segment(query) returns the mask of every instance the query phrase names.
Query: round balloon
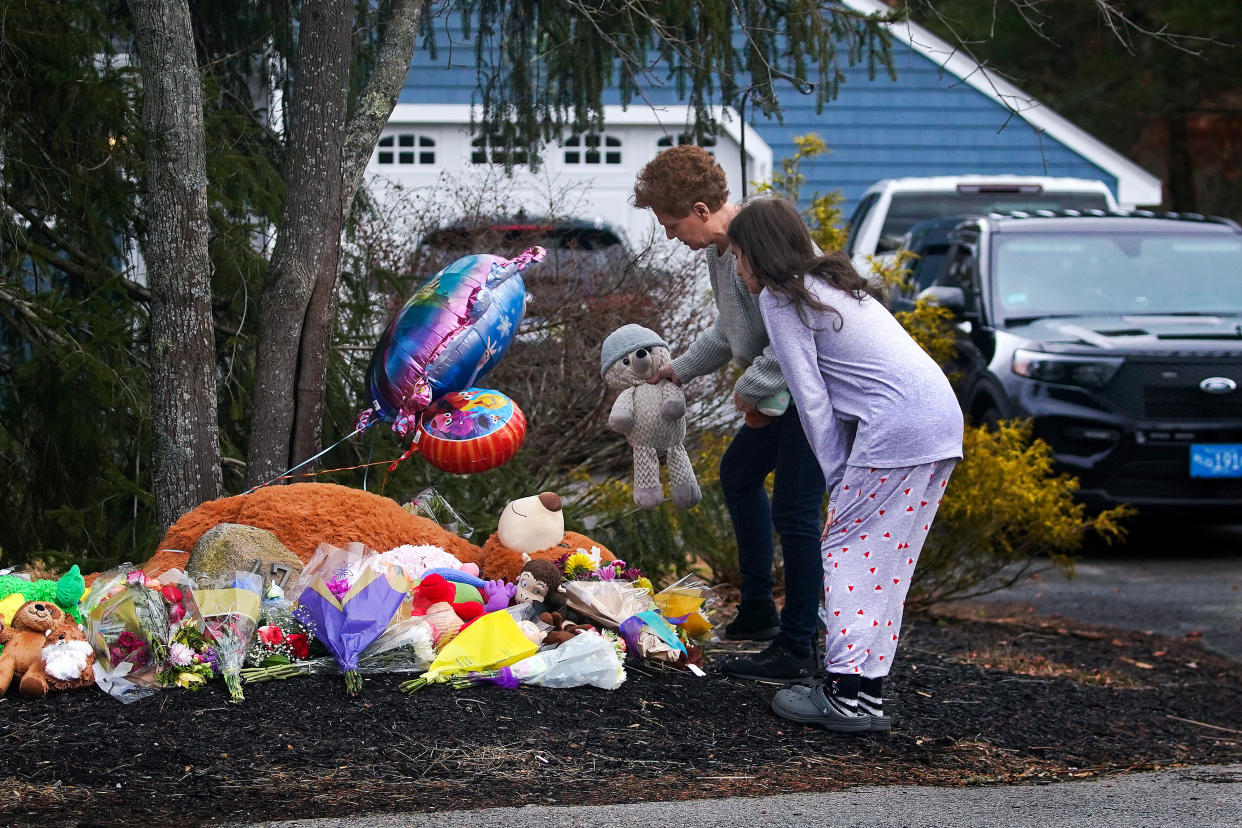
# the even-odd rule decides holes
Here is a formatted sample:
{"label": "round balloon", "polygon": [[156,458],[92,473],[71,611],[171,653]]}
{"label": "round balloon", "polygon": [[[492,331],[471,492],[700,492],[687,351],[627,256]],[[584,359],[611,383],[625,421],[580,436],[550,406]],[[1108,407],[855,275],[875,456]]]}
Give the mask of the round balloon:
{"label": "round balloon", "polygon": [[503,464],[515,455],[525,436],[526,422],[523,413],[511,399],[494,389],[470,388],[448,393],[431,403],[420,415],[415,436],[415,449],[437,468],[455,474],[465,474],[485,471]]}
{"label": "round balloon", "polygon": [[501,360],[525,311],[526,294],[521,272],[528,264],[542,260],[545,250],[535,246],[513,260],[486,254],[469,255],[450,264],[415,291],[376,345],[368,371],[368,391],[373,415],[394,423],[393,429],[404,435],[411,429],[418,415],[432,400],[452,391],[471,387]]}

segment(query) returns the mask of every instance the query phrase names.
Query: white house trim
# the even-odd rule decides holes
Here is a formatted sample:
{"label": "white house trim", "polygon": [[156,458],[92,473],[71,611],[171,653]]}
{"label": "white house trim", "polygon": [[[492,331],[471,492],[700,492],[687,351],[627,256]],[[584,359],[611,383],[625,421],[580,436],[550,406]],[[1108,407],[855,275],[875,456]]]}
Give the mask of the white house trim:
{"label": "white house trim", "polygon": [[[616,105],[608,105],[603,108],[605,128],[609,126],[661,126],[667,135],[677,135],[686,131],[687,125],[693,122],[693,113],[690,107],[683,105],[653,107],[646,105],[632,105],[626,108]],[[420,104],[398,103],[389,119],[389,126],[410,125],[467,125],[480,114],[472,104]],[[771,148],[755,129],[748,124],[743,124],[736,111],[730,107],[714,107],[712,114],[724,133],[740,146],[744,143],[749,161],[747,166],[752,175],[761,170],[770,175],[774,157]]]}
{"label": "white house trim", "polygon": [[[953,47],[924,28],[908,20],[885,26],[893,36],[981,93],[1018,115],[1031,125],[1116,177],[1118,184],[1117,201],[1124,207],[1159,204],[1162,200],[1161,180],[1078,127],[1015,86],[979,64],[962,51]],[[879,0],[844,0],[844,4],[857,11],[865,13],[888,14],[893,10]]]}

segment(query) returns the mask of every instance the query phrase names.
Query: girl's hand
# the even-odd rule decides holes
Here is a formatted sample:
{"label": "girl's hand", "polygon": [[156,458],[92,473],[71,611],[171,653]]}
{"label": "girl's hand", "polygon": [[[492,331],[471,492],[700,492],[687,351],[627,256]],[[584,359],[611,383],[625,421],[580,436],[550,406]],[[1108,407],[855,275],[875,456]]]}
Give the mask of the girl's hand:
{"label": "girl's hand", "polygon": [[682,386],[682,381],[673,368],[671,364],[665,364],[659,368],[654,376],[646,381],[650,384],[657,384],[663,380],[667,379],[679,386]]}
{"label": "girl's hand", "polygon": [[827,537],[831,528],[832,528],[836,521],[835,516],[835,508],[829,508],[826,521],[820,540],[822,544]]}

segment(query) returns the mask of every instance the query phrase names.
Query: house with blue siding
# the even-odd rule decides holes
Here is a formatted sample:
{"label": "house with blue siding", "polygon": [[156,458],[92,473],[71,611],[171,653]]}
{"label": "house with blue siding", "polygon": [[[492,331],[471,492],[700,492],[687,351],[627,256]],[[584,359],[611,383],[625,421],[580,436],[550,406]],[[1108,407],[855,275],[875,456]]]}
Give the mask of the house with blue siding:
{"label": "house with blue siding", "polygon": [[[895,79],[882,72],[870,79],[864,66],[847,67],[838,97],[816,113],[814,96],[801,94],[791,83],[778,90],[784,119],[771,119],[744,107],[722,107],[716,113],[721,133],[705,143],[726,170],[734,197],[753,191],[753,182],[768,180],[774,165],[795,153],[794,136],[817,133],[831,151],[804,163],[803,199],[837,190],[843,194],[846,216],[869,185],[880,179],[963,174],[1023,174],[1097,179],[1106,183],[1124,208],[1160,203],[1161,181],[923,28],[909,22],[891,25]],[[519,164],[512,180],[514,206],[535,215],[552,211],[607,222],[625,231],[635,243],[654,232],[654,218],[627,203],[637,171],[663,148],[688,141],[689,109],[671,84],[644,90],[645,99],[622,109],[616,89],[606,97],[605,128],[598,134],[569,135],[543,149],[543,170],[535,176]],[[459,184],[492,173],[505,152],[469,129],[477,82],[473,44],[463,37],[459,26],[437,26],[438,54],[417,50],[398,103],[369,166],[369,174],[425,190],[446,176]],[[888,12],[880,0],[846,0],[846,5],[863,12]],[[558,189],[568,194],[563,210],[555,210]]]}

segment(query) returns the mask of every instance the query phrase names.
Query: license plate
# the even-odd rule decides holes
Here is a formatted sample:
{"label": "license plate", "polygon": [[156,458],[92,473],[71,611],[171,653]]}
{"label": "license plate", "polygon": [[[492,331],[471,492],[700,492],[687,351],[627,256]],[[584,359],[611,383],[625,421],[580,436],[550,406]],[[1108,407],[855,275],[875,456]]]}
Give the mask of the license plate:
{"label": "license plate", "polygon": [[1200,478],[1242,478],[1242,444],[1191,444],[1190,449],[1190,476]]}

